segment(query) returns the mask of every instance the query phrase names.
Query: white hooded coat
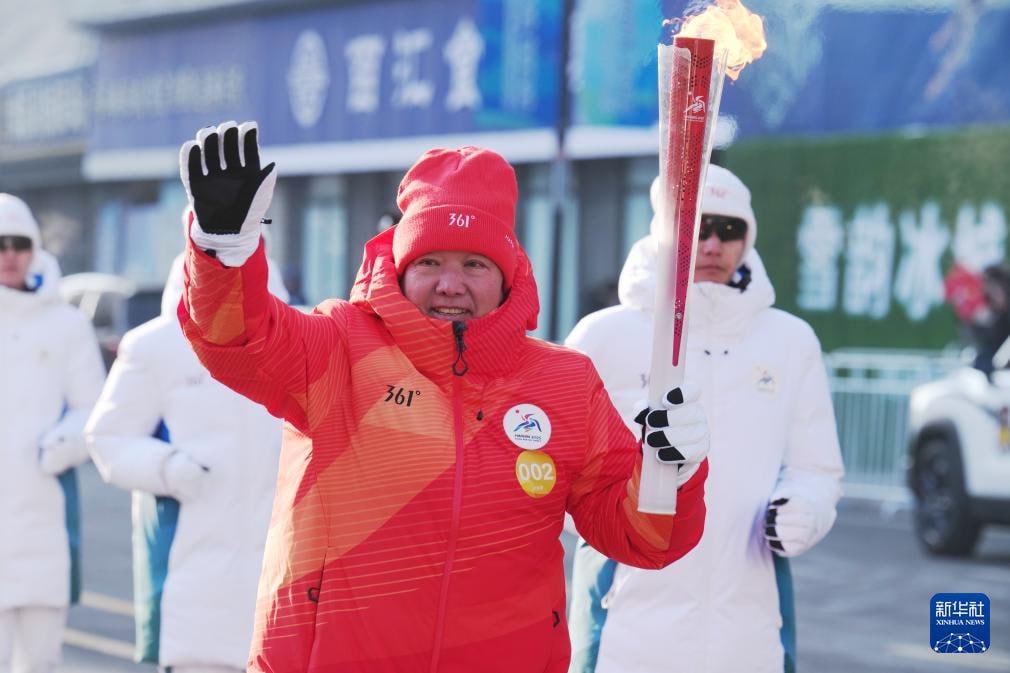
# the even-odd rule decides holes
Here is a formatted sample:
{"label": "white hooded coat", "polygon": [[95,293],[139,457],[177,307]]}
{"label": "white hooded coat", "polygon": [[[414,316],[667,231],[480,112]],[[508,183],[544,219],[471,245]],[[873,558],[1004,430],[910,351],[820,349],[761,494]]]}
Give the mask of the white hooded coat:
{"label": "white hooded coat", "polygon": [[61,449],[61,466],[70,468],[87,460],[87,450],[81,432],[89,412],[100,391],[105,373],[96,338],[90,323],[78,310],[64,302],[57,291],[61,272],[55,258],[37,247],[29,273],[29,292],[0,286],[0,481],[0,610],[30,606],[67,607],[70,595],[70,560],[64,494],[56,476],[45,473],[40,465],[40,447],[49,435],[57,434],[67,438]]}
{"label": "white hooded coat", "polygon": [[[749,251],[744,260],[753,276],[744,293],[727,285],[696,283],[691,291],[685,376],[701,388],[701,402],[710,424],[710,473],[706,486],[707,517],[703,539],[693,551],[664,570],[644,572],[618,564],[613,574],[596,655],[596,673],[655,673],[674,669],[699,673],[781,673],[783,669],[782,624],[772,554],[764,537],[764,517],[770,500],[785,496],[804,503],[824,525],[810,545],[821,539],[833,522],[843,472],[832,407],[818,340],[806,322],[772,307],[775,294],[756,251]],[[591,356],[615,405],[634,432],[641,431],[633,421],[637,404],[646,399],[651,350],[656,248],[649,235],[633,246],[618,283],[621,304],[589,315],[577,325],[565,343]],[[573,632],[573,651],[594,646],[585,632]]]}
{"label": "white hooded coat", "polygon": [[[275,487],[283,424],[260,406],[213,380],[197,359],[180,328],[176,312],[182,290],[182,255],[175,262],[162,299],[162,315],[125,334],[107,383],[86,428],[92,456],[105,482],[134,491],[134,537],[143,535],[145,509],[142,500],[150,494],[179,498],[166,481],[165,463],[179,450],[207,468],[195,498],[182,500],[168,558],[168,570],[161,592],[158,662],[161,666],[223,666],[244,670],[252,636],[256,595]],[[273,273],[269,289],[286,300],[286,292]],[[168,432],[168,442],[151,437],[163,422]],[[137,605],[138,617],[151,606]]]}

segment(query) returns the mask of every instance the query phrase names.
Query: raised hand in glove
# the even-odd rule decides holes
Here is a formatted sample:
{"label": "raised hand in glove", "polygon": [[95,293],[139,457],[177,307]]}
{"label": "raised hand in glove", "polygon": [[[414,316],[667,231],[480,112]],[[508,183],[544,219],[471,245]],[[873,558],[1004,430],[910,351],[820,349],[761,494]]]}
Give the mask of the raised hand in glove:
{"label": "raised hand in glove", "polygon": [[180,174],[195,215],[189,236],[197,246],[214,255],[226,266],[241,266],[255,251],[259,243],[261,221],[270,203],[276,179],[275,163],[261,168],[258,141],[258,130],[255,122],[245,122],[241,126],[230,120],[218,126],[201,129],[194,140],[184,143],[180,152]]}
{"label": "raised hand in glove", "polygon": [[765,520],[765,538],[770,548],[779,556],[792,557],[806,552],[825,536],[835,522],[836,512],[834,506],[825,506],[798,495],[787,497],[778,497],[774,496],[767,510]]}
{"label": "raised hand in glove", "polygon": [[635,422],[642,426],[643,450],[646,459],[653,457],[663,463],[678,465],[679,470],[677,481],[678,488],[688,481],[696,472],[709,451],[709,438],[706,417],[698,401],[699,393],[695,386],[686,385],[669,390],[664,396],[662,408],[654,409],[644,408],[636,415]]}

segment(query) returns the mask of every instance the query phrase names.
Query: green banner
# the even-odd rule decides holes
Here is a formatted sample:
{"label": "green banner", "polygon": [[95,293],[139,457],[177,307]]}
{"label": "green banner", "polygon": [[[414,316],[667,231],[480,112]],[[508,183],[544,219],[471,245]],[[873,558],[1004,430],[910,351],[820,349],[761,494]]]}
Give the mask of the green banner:
{"label": "green banner", "polygon": [[975,272],[1006,259],[1010,203],[1010,126],[999,126],[928,135],[912,131],[898,135],[838,138],[757,140],[732,146],[723,162],[751,187],[758,226],[757,245],[776,289],[776,305],[811,322],[826,351],[844,347],[941,348],[957,341],[958,331],[953,311],[944,299],[944,279],[955,263]]}

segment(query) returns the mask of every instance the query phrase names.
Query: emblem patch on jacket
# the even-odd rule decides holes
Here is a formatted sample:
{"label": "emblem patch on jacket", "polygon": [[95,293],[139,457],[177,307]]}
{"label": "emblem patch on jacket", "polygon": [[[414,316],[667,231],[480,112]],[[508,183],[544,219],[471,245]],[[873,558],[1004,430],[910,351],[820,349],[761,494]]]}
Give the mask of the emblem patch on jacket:
{"label": "emblem patch on jacket", "polygon": [[518,455],[516,462],[516,475],[522,489],[531,497],[538,498],[545,496],[553,490],[557,480],[556,467],[551,456],[544,452],[524,451]]}
{"label": "emblem patch on jacket", "polygon": [[767,368],[760,366],[756,366],[754,372],[755,385],[758,391],[773,394],[777,392],[777,381],[773,373]]}
{"label": "emblem patch on jacket", "polygon": [[513,444],[525,450],[537,450],[543,448],[551,438],[551,424],[545,412],[537,406],[532,404],[519,404],[511,407],[505,414],[503,420],[503,428],[506,435]]}

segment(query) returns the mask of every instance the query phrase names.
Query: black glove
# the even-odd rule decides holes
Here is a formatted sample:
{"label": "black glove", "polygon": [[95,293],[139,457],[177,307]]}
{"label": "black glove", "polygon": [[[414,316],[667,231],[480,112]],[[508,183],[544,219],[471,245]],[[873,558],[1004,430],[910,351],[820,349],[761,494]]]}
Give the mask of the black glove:
{"label": "black glove", "polygon": [[215,128],[202,129],[195,140],[183,144],[180,157],[181,176],[201,230],[209,234],[238,234],[249,221],[258,224],[269,204],[276,177],[273,173],[275,164],[260,168],[257,125],[253,122],[246,122],[240,127],[233,122],[227,122]]}
{"label": "black glove", "polygon": [[678,478],[678,487],[686,483],[697,470],[709,451],[708,425],[699,401],[699,390],[686,383],[684,386],[671,389],[664,395],[662,408],[650,409],[645,403],[634,419],[642,428],[643,451],[648,456],[651,452],[659,462],[678,465],[679,469]]}
{"label": "black glove", "polygon": [[[835,507],[799,493],[795,487],[782,491],[776,490],[766,512],[765,521],[765,537],[770,548],[779,556],[788,557],[797,556],[807,551],[821,540],[832,527],[837,515]],[[792,492],[789,497],[784,497],[783,492]]]}

